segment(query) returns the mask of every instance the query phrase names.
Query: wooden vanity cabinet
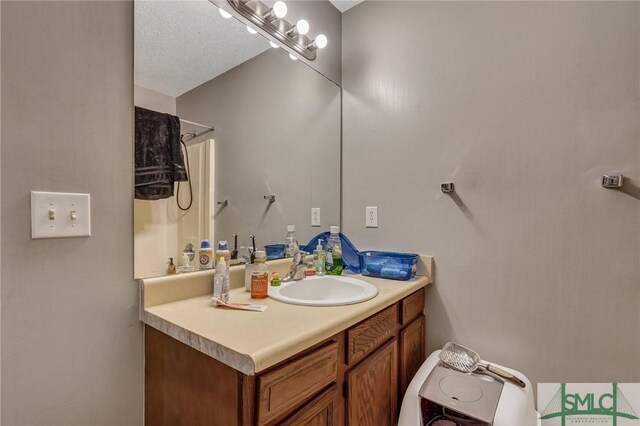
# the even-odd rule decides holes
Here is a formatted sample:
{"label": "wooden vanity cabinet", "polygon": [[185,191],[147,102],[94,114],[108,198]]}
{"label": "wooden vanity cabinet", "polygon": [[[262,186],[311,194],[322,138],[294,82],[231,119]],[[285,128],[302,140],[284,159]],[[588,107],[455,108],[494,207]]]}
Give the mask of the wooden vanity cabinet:
{"label": "wooden vanity cabinet", "polygon": [[247,376],[149,326],[145,326],[145,425],[190,426],[308,425],[323,426],[346,425],[355,426],[386,426],[395,424],[406,387],[425,358],[424,288],[330,338],[254,376]]}

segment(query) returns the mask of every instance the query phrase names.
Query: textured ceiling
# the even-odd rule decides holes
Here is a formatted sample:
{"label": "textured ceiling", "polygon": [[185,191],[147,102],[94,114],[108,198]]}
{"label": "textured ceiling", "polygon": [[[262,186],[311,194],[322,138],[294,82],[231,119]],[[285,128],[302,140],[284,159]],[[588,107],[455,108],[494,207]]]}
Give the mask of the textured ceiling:
{"label": "textured ceiling", "polygon": [[329,0],[340,12],[344,12],[349,9],[360,3],[365,0]]}
{"label": "textured ceiling", "polygon": [[135,1],[135,55],[134,80],[136,85],[176,97],[188,91],[269,49],[269,42],[260,35],[250,35],[244,26],[235,19],[225,19],[221,17],[216,6],[206,0],[156,1],[139,1]]}

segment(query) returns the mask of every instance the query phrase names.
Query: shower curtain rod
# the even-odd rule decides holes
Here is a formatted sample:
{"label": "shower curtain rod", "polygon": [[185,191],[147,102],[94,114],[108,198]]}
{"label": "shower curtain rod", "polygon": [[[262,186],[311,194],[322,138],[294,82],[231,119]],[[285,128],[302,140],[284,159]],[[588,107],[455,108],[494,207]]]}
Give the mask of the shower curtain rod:
{"label": "shower curtain rod", "polygon": [[203,131],[198,133],[194,131],[184,133],[183,136],[186,135],[190,135],[192,140],[210,132],[212,132],[215,130],[214,126],[206,125],[183,119],[180,119],[180,121],[187,124],[204,128],[207,129]]}

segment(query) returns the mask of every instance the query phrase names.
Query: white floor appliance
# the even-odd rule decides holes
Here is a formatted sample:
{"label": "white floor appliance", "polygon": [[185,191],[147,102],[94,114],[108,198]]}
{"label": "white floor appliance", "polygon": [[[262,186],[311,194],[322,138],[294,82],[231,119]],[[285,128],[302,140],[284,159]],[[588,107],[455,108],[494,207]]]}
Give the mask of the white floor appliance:
{"label": "white floor appliance", "polygon": [[496,376],[478,373],[463,373],[450,368],[439,360],[439,350],[430,355],[418,371],[409,385],[403,400],[398,425],[403,426],[533,426],[539,425],[538,414],[535,410],[532,385],[526,377],[517,371],[493,364],[518,376],[527,384],[524,389],[507,381],[503,381]]}

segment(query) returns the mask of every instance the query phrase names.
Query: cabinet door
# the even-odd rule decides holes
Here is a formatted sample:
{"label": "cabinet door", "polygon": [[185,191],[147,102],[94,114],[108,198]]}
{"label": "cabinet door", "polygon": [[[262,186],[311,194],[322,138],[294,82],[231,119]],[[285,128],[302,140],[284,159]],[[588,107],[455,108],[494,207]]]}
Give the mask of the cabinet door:
{"label": "cabinet door", "polygon": [[397,417],[397,373],[398,369],[397,356],[397,340],[394,338],[371,355],[347,373],[346,381],[347,385],[346,393],[347,399],[347,418],[349,426],[387,426],[395,424]]}
{"label": "cabinet door", "polygon": [[400,336],[400,398],[403,398],[406,390],[410,382],[424,361],[425,357],[425,317],[422,315],[401,331]]}
{"label": "cabinet door", "polygon": [[337,405],[341,398],[336,385],[334,383],[331,387],[324,391],[290,417],[280,424],[284,426],[334,426],[339,424],[338,419],[338,409]]}

